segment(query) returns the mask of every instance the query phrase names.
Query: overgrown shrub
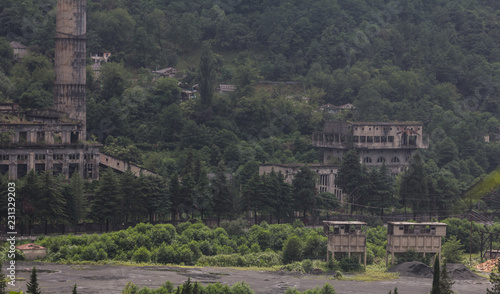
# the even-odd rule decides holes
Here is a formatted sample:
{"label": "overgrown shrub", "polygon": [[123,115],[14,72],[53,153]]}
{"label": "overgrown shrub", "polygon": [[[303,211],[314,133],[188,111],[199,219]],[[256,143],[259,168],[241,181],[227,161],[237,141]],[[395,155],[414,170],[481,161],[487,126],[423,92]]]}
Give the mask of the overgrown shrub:
{"label": "overgrown shrub", "polygon": [[463,247],[459,240],[458,241],[456,236],[451,236],[442,246],[442,250],[443,256],[446,260],[447,262],[452,263],[459,263],[463,260],[462,259],[461,257],[464,252]]}
{"label": "overgrown shrub", "polygon": [[136,250],[132,256],[132,260],[138,263],[144,262],[145,263],[150,262],[151,260],[151,254],[149,250],[145,247],[143,246]]}
{"label": "overgrown shrub", "polygon": [[297,236],[290,236],[286,241],[283,247],[282,255],[283,263],[285,264],[290,263],[294,261],[300,261],[302,258],[302,243],[299,237]]}
{"label": "overgrown shrub", "polygon": [[346,272],[350,272],[357,271],[361,270],[361,265],[359,262],[359,258],[356,256],[352,256],[350,257],[346,257],[342,258],[339,262],[339,265],[342,271]]}

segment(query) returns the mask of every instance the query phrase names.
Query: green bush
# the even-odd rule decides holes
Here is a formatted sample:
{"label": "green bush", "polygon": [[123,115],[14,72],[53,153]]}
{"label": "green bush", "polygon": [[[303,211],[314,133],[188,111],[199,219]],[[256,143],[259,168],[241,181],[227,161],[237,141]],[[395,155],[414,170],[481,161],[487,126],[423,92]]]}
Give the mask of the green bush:
{"label": "green bush", "polygon": [[311,273],[313,268],[313,263],[310,259],[306,259],[301,262],[302,266],[302,267],[306,273]]}
{"label": "green bush", "polygon": [[294,261],[300,261],[302,258],[302,244],[301,239],[297,236],[290,236],[286,241],[283,247],[282,254],[283,263],[285,264],[290,263]]}
{"label": "green bush", "polygon": [[461,257],[464,252],[463,247],[459,240],[458,241],[456,236],[451,236],[442,246],[442,253],[447,262],[452,263],[458,263],[462,262],[462,258]]}
{"label": "green bush", "polygon": [[108,258],[108,256],[106,252],[103,248],[100,248],[97,253],[96,257],[96,261],[107,260]]}
{"label": "green bush", "polygon": [[339,265],[343,272],[350,272],[357,271],[361,270],[361,265],[359,262],[359,258],[355,256],[350,256],[352,257],[345,257],[340,260]]}
{"label": "green bush", "polygon": [[91,261],[96,261],[97,259],[98,250],[96,248],[94,244],[92,244],[87,246],[82,250],[82,252],[80,257],[82,260]]}
{"label": "green bush", "polygon": [[242,218],[232,221],[223,221],[220,223],[220,227],[224,228],[225,231],[231,236],[240,236],[245,235],[245,230],[248,226],[247,221],[243,220]]}
{"label": "green bush", "polygon": [[151,254],[149,250],[145,247],[143,246],[136,250],[132,256],[132,260],[137,263],[141,263],[142,262],[146,263],[151,261]]}

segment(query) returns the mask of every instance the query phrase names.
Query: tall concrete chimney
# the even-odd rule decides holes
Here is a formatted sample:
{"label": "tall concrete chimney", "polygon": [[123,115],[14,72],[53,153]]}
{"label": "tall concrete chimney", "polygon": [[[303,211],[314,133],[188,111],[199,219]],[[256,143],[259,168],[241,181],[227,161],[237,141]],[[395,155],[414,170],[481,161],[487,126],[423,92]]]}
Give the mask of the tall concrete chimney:
{"label": "tall concrete chimney", "polygon": [[79,134],[80,140],[86,140],[86,0],[57,0],[56,30],[55,45],[55,73],[54,96],[54,105],[55,109],[65,112],[70,118],[81,122],[83,124],[81,134]]}

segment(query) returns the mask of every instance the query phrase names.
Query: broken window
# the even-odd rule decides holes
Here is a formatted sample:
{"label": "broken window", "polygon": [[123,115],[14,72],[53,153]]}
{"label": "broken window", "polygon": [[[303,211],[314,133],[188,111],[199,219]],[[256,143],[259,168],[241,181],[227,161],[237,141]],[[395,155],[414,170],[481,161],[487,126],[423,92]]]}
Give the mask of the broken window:
{"label": "broken window", "polygon": [[71,139],[71,144],[77,143],[79,140],[79,132],[71,132],[71,136],[70,141]]}
{"label": "broken window", "polygon": [[27,143],[27,132],[19,132],[19,143],[23,144]]}
{"label": "broken window", "polygon": [[367,143],[373,143],[373,136],[367,136]]}
{"label": "broken window", "polygon": [[408,135],[405,133],[404,132],[401,138],[401,145],[408,145]]}
{"label": "broken window", "polygon": [[359,141],[359,136],[353,136],[353,143],[358,143]]}
{"label": "broken window", "polygon": [[54,132],[54,143],[57,144],[61,144],[62,142],[62,133],[60,132]]}
{"label": "broken window", "polygon": [[381,139],[381,137],[379,136],[375,136],[374,139],[375,144],[376,143],[380,143]]}
{"label": "broken window", "polygon": [[45,143],[45,132],[41,131],[37,132],[37,137],[36,142],[39,143]]}
{"label": "broken window", "polygon": [[20,154],[22,155],[17,155],[17,159],[20,160],[26,160],[28,159],[28,155],[26,154]]}
{"label": "broken window", "polygon": [[62,173],[63,165],[62,163],[55,163],[57,164],[53,164],[53,169],[52,167],[53,173],[53,175],[56,176]]}
{"label": "broken window", "polygon": [[388,136],[388,142],[390,143],[394,143],[394,136]]}
{"label": "broken window", "polygon": [[385,136],[381,136],[380,140],[381,138],[381,143],[386,143],[387,141],[387,137]]}
{"label": "broken window", "polygon": [[3,154],[5,155],[1,155],[0,159],[1,157],[1,160],[9,160],[10,158],[10,156],[8,155]]}
{"label": "broken window", "polygon": [[392,163],[399,163],[400,161],[401,160],[397,157],[393,157],[391,160]]}
{"label": "broken window", "polygon": [[54,154],[53,156],[53,160],[63,160],[63,154]]}
{"label": "broken window", "polygon": [[93,177],[93,164],[85,164],[85,171],[86,169],[85,178],[88,179],[92,179]]}
{"label": "broken window", "polygon": [[9,171],[9,165],[5,164],[1,164],[3,165],[0,165],[0,174],[2,174],[3,175],[8,173]]}
{"label": "broken window", "polygon": [[366,136],[360,136],[360,142],[362,143],[366,143]]}
{"label": "broken window", "polygon": [[38,174],[38,172],[42,172],[45,171],[45,164],[43,163],[36,163],[35,166],[35,170]]}
{"label": "broken window", "polygon": [[364,160],[365,163],[371,163],[372,162],[372,158],[370,157],[366,157]]}
{"label": "broken window", "polygon": [[28,169],[28,168],[27,164],[18,164],[17,167],[17,177],[18,179],[23,177],[26,176]]}
{"label": "broken window", "polygon": [[417,136],[409,136],[409,137],[408,141],[409,145],[414,146],[416,146],[417,138]]}
{"label": "broken window", "polygon": [[383,157],[379,157],[377,160],[378,163],[382,163],[385,162],[385,158]]}
{"label": "broken window", "polygon": [[35,154],[35,160],[45,160],[46,158],[45,154]]}
{"label": "broken window", "polygon": [[77,163],[70,163],[69,166],[69,174],[70,176],[74,174],[75,172],[78,173],[79,171],[79,164]]}
{"label": "broken window", "polygon": [[329,175],[320,175],[320,185],[324,186],[328,186],[329,184]]}

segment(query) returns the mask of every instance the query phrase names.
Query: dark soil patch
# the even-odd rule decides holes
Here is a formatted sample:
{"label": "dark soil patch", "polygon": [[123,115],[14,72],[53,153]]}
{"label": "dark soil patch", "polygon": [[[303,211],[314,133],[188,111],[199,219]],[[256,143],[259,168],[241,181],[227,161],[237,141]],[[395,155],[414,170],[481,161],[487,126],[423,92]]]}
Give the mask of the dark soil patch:
{"label": "dark soil patch", "polygon": [[411,262],[408,262],[402,263],[388,270],[390,272],[399,272],[401,277],[402,276],[407,276],[421,278],[432,278],[433,274],[433,272],[432,268],[428,266],[423,263],[415,261]]}
{"label": "dark soil patch", "polygon": [[485,278],[479,276],[473,272],[468,268],[462,264],[447,264],[447,268],[449,273],[452,280],[472,280],[483,279]]}

